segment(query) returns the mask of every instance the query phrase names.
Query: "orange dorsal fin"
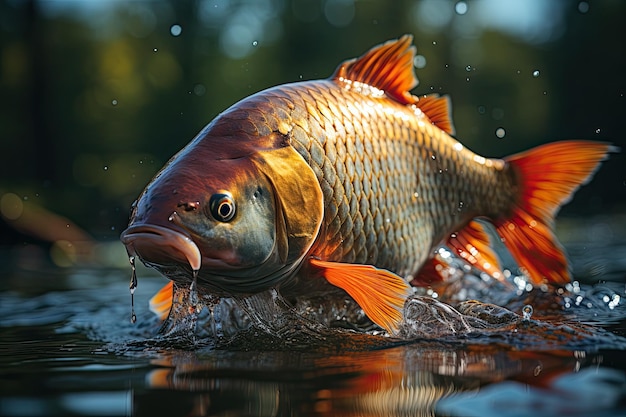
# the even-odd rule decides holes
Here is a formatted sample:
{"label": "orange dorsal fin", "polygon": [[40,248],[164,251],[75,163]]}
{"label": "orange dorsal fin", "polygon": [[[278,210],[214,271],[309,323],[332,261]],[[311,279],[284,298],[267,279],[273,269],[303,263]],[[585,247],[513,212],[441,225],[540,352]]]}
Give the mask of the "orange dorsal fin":
{"label": "orange dorsal fin", "polygon": [[432,123],[450,135],[454,135],[455,131],[451,117],[451,103],[448,96],[440,96],[437,94],[428,94],[420,97],[416,104],[417,107],[429,118]]}
{"label": "orange dorsal fin", "polygon": [[403,317],[404,302],[411,292],[411,288],[407,282],[399,276],[388,271],[376,268],[370,265],[353,264],[330,262],[314,259],[310,259],[310,265],[324,276],[328,282],[346,291],[359,305],[372,321],[392,334],[397,332]]}
{"label": "orange dorsal fin", "polygon": [[463,229],[456,233],[451,234],[446,243],[459,256],[474,267],[500,281],[504,279],[504,275],[501,270],[498,257],[490,246],[490,240],[488,235],[484,229],[484,226],[474,219],[468,223]]}
{"label": "orange dorsal fin", "polygon": [[552,229],[554,218],[560,206],[566,203],[577,188],[588,181],[609,152],[617,151],[617,148],[605,143],[586,141],[562,141],[541,146],[528,151],[505,158],[516,174],[519,189],[518,200],[509,217],[497,219],[494,222],[498,233],[520,267],[524,269],[534,284],[548,283],[563,284],[569,282],[571,278],[565,254]]}
{"label": "orange dorsal fin", "polygon": [[409,105],[416,105],[421,111],[435,125],[449,134],[454,134],[454,128],[451,119],[451,105],[448,97],[435,94],[425,95],[419,98],[409,93],[417,84],[414,68],[415,48],[412,44],[412,35],[404,35],[399,39],[386,42],[371,49],[359,58],[346,61],[339,66],[331,78],[336,81],[353,90],[362,92],[371,91],[361,87],[366,85],[382,91],[385,95],[402,104]]}
{"label": "orange dorsal fin", "polygon": [[417,79],[414,72],[413,65],[415,54],[415,48],[412,44],[412,35],[404,35],[399,39],[386,42],[371,49],[359,58],[346,61],[339,66],[331,78],[335,80],[361,83],[382,90],[386,95],[403,104],[412,104],[417,102],[417,98],[408,92],[417,85]]}
{"label": "orange dorsal fin", "polygon": [[149,307],[152,312],[159,316],[161,320],[165,320],[168,316],[172,306],[173,298],[173,281],[169,281],[166,285],[159,290],[149,301]]}

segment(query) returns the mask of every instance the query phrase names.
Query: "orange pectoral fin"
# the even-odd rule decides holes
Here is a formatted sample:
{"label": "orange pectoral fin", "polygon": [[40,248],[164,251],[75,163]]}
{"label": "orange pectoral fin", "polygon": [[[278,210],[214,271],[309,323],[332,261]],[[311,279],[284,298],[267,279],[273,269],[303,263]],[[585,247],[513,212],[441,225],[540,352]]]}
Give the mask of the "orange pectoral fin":
{"label": "orange pectoral fin", "polygon": [[405,300],[411,292],[411,288],[406,281],[399,276],[388,271],[376,268],[370,265],[350,264],[323,261],[310,258],[310,265],[317,270],[332,284],[346,291],[359,305],[371,320],[391,333],[396,333],[403,316],[402,312]]}
{"label": "orange pectoral fin", "polygon": [[149,301],[149,307],[152,312],[159,316],[161,320],[165,320],[168,316],[173,302],[173,281],[169,281],[166,285],[157,292]]}

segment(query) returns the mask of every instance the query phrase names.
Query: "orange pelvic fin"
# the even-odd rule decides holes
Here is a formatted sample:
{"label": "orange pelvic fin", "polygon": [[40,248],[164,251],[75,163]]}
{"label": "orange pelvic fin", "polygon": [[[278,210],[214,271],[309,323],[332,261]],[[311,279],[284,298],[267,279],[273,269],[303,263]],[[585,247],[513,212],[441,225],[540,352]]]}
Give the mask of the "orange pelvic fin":
{"label": "orange pelvic fin", "polygon": [[168,316],[173,302],[173,281],[169,281],[166,285],[159,290],[149,301],[149,307],[152,312],[159,316],[161,320],[165,320]]}
{"label": "orange pelvic fin", "polygon": [[488,234],[484,231],[484,226],[477,221],[474,220],[469,223],[460,231],[452,234],[447,241],[447,245],[454,250],[456,254],[476,268],[486,273],[495,279],[502,281],[505,275],[501,272],[499,260],[497,256],[491,247]]}
{"label": "orange pelvic fin", "polygon": [[332,284],[346,291],[359,305],[371,320],[392,334],[397,331],[403,316],[402,312],[405,300],[411,292],[411,288],[407,282],[399,276],[388,271],[376,268],[370,265],[350,264],[323,261],[310,258],[310,265],[317,270]]}
{"label": "orange pelvic fin", "polygon": [[[500,268],[500,263],[498,257],[490,246],[490,239],[482,224],[477,221],[473,220],[458,232],[451,234],[446,242],[447,246],[455,253],[469,264],[483,272],[500,281],[504,281],[504,275]],[[423,264],[415,278],[411,282],[412,285],[419,286],[434,284],[447,281],[455,271],[449,263],[438,253]]]}
{"label": "orange pelvic fin", "polygon": [[519,199],[510,217],[494,220],[498,233],[520,267],[524,268],[534,284],[548,283],[563,284],[569,282],[571,278],[565,254],[552,229],[554,218],[560,206],[566,203],[577,188],[588,181],[609,152],[617,151],[617,148],[605,143],[586,141],[562,141],[541,146],[504,159],[516,170],[520,189]]}

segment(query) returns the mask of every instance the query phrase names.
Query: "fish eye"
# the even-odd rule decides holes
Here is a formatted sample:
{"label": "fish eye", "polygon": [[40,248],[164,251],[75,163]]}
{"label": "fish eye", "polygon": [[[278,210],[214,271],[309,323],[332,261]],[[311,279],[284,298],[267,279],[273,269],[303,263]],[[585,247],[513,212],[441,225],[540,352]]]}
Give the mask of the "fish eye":
{"label": "fish eye", "polygon": [[236,210],[235,207],[235,203],[231,194],[226,192],[213,194],[209,201],[209,206],[210,212],[213,218],[219,221],[224,222],[228,222],[234,218]]}

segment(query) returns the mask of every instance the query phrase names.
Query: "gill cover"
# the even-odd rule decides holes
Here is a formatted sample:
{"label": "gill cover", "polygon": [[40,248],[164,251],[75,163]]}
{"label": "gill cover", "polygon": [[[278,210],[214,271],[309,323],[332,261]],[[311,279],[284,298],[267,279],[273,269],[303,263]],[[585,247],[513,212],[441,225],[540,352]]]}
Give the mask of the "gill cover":
{"label": "gill cover", "polygon": [[280,257],[283,264],[297,266],[311,247],[317,236],[323,219],[323,196],[321,188],[315,174],[299,153],[291,145],[273,149],[258,151],[250,157],[252,161],[267,178],[273,187],[276,204],[276,245],[281,248]]}

